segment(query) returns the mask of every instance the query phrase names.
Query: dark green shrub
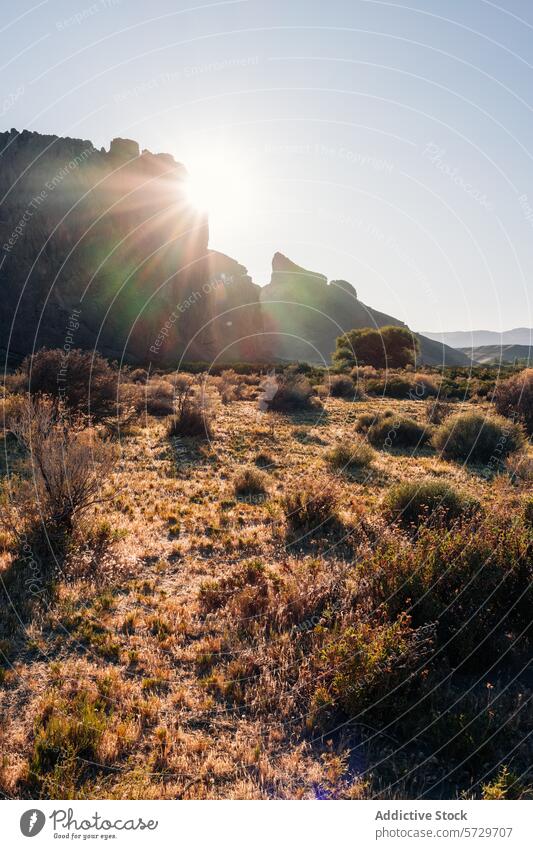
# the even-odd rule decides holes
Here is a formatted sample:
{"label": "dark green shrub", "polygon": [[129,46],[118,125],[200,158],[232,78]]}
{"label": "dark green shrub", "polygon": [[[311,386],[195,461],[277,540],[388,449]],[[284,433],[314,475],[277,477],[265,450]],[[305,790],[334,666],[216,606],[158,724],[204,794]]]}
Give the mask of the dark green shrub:
{"label": "dark green shrub", "polygon": [[351,330],[336,339],[336,349],[333,355],[334,361],[343,368],[361,365],[369,365],[378,368],[401,368],[414,363],[420,349],[419,340],[408,328],[389,325],[377,329],[369,327]]}
{"label": "dark green shrub", "polygon": [[366,433],[370,427],[374,424],[379,420],[381,420],[384,416],[377,413],[362,413],[358,418],[355,425],[355,429],[359,432]]}
{"label": "dark green shrub", "polygon": [[434,480],[427,480],[422,482],[410,481],[399,484],[391,488],[384,499],[384,508],[386,516],[393,521],[399,521],[405,526],[417,527],[423,523],[448,524],[459,518],[470,516],[479,508],[479,501],[463,494],[444,481]]}
{"label": "dark green shrub", "polygon": [[446,458],[471,462],[490,463],[493,471],[498,469],[503,459],[523,446],[524,437],[520,427],[513,422],[498,416],[486,416],[480,413],[468,412],[448,419],[438,427],[433,437],[433,445]]}
{"label": "dark green shrub", "polygon": [[393,704],[395,712],[400,712],[402,704],[409,700],[420,677],[423,666],[423,659],[430,651],[429,633],[412,629],[409,617],[404,612],[393,622],[376,620],[372,623],[359,620],[338,631],[334,631],[321,649],[312,656],[314,678],[320,681],[311,702],[311,721],[316,716],[315,723],[319,725],[322,708],[329,703],[332,708],[340,709],[344,715],[353,718],[368,708],[374,717],[387,716]]}

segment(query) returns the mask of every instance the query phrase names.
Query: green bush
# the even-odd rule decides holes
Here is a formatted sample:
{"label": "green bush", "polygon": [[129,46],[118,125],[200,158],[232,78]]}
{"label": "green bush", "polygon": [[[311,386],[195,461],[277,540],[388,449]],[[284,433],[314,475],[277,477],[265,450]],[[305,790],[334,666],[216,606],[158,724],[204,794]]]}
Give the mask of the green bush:
{"label": "green bush", "polygon": [[420,447],[429,441],[430,433],[428,429],[411,418],[397,417],[390,415],[379,418],[376,422],[369,427],[367,434],[368,439],[373,446],[382,449]]}
{"label": "green bush", "polygon": [[480,413],[468,412],[448,419],[439,426],[433,437],[433,445],[445,458],[480,463],[490,463],[493,471],[497,470],[505,457],[523,447],[524,443],[524,436],[521,429],[517,424],[499,416],[486,416]]}
{"label": "green bush", "polygon": [[420,350],[419,339],[406,327],[388,325],[377,329],[369,327],[351,330],[336,339],[336,349],[333,355],[333,361],[344,368],[361,365],[368,365],[378,368],[401,368],[414,363]]}
{"label": "green bush", "polygon": [[433,480],[427,480],[422,482],[410,481],[399,484],[391,488],[384,499],[384,510],[387,517],[393,521],[399,521],[405,526],[417,527],[423,523],[448,524],[459,518],[470,516],[479,508],[479,502],[471,497],[463,494],[450,485],[443,481]]}

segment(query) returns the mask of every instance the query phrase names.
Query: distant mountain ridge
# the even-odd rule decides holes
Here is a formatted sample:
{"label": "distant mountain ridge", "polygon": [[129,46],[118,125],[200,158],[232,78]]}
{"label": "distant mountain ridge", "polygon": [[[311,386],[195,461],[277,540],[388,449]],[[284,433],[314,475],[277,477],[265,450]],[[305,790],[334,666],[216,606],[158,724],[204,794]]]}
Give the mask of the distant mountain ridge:
{"label": "distant mountain ridge", "polygon": [[511,345],[533,346],[533,328],[522,327],[500,332],[487,330],[438,332],[420,331],[425,336],[434,340],[458,349],[477,348],[482,346]]}
{"label": "distant mountain ridge", "polygon": [[474,363],[483,364],[514,363],[516,360],[528,364],[533,363],[533,346],[521,345],[486,345],[473,348],[469,347],[462,349],[464,354],[470,358]]}

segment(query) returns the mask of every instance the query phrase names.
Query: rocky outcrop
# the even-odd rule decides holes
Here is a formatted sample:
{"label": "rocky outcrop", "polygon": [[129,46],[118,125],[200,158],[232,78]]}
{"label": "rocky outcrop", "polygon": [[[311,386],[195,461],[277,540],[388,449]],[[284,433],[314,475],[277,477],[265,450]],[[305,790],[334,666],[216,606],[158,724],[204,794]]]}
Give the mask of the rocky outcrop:
{"label": "rocky outcrop", "polygon": [[[271,339],[271,345],[280,357],[287,360],[305,360],[325,364],[330,362],[336,339],[342,333],[355,328],[370,327],[379,328],[387,325],[406,326],[400,320],[371,308],[358,299],[356,289],[348,281],[338,280],[328,282],[325,275],[309,271],[297,265],[282,254],[275,253],[272,264],[272,274],[270,283],[261,289],[261,298],[264,326]],[[462,353],[415,334],[419,337],[421,348],[420,362],[437,365],[468,365],[470,361]]]}
{"label": "rocky outcrop", "polygon": [[[88,141],[14,130],[0,134],[0,290],[3,298],[0,314],[0,345],[12,363],[43,346],[97,349],[106,356],[127,362],[166,367],[197,360],[217,362],[303,359],[328,363],[338,334],[356,327],[403,323],[360,302],[353,286],[345,280],[328,281],[325,276],[302,268],[278,252],[273,257],[271,282],[262,288],[253,283],[244,266],[228,256],[209,249],[208,220],[187,202],[185,167],[168,154],[154,154],[128,139],[114,138],[108,151],[96,148]],[[421,351],[426,362],[467,363],[465,355],[423,338]]]}
{"label": "rocky outcrop", "polygon": [[[154,366],[176,363],[181,358],[211,360],[223,354],[228,359],[256,358],[261,356],[261,332],[258,290],[241,264],[208,250],[208,220],[189,205],[185,189],[186,169],[167,154],[140,153],[136,141],[114,138],[108,151],[96,149],[91,142],[13,130],[0,135],[0,284],[3,300],[0,322],[0,341],[13,360],[42,346],[62,348],[68,336],[70,346],[99,349],[104,355],[133,362],[152,362]],[[232,312],[225,325],[217,316],[228,309]],[[241,351],[237,339],[247,336]],[[73,310],[77,327],[71,330]]]}

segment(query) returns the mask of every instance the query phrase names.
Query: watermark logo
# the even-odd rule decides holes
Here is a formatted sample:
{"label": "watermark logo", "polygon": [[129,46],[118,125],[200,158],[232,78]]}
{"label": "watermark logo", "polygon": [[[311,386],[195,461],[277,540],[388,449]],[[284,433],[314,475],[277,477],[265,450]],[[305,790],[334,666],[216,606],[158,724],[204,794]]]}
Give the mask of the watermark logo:
{"label": "watermark logo", "polygon": [[45,825],[46,819],[45,815],[40,809],[31,809],[24,812],[20,819],[20,830],[25,837],[33,837],[39,834]]}

